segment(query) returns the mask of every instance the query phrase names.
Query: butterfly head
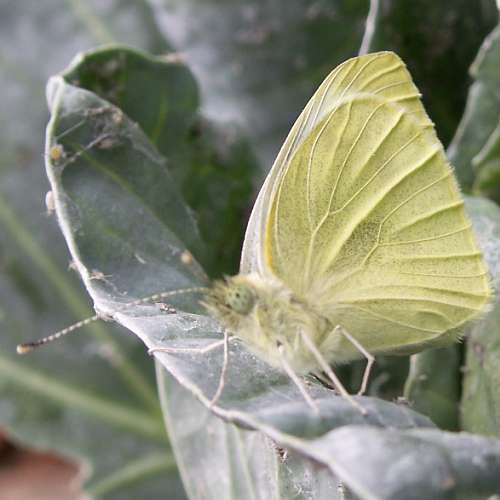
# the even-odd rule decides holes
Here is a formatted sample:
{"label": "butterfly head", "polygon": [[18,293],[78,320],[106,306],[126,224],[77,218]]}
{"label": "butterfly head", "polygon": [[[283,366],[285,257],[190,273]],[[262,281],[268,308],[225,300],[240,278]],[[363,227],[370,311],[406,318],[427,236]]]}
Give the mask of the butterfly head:
{"label": "butterfly head", "polygon": [[257,297],[255,288],[243,275],[238,275],[233,277],[227,277],[223,280],[217,281],[206,295],[203,304],[211,315],[217,319],[225,326],[231,329],[236,327],[242,318],[248,316],[253,310],[255,306]]}

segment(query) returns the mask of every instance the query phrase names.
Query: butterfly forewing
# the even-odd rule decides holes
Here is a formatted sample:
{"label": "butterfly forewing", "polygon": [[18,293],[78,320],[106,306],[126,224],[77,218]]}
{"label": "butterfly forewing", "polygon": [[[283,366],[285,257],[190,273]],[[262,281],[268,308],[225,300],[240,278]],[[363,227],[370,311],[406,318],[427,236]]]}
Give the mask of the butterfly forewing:
{"label": "butterfly forewing", "polygon": [[247,228],[243,247],[240,272],[247,273],[254,271],[264,274],[268,271],[262,258],[263,240],[266,229],[269,206],[282,177],[286,171],[294,154],[318,123],[322,120],[344,100],[360,93],[370,93],[397,103],[414,116],[419,123],[431,124],[419,99],[420,95],[403,63],[399,57],[391,52],[380,52],[351,59],[341,64],[328,75],[304,109],[296,121],[283,145],[273,166],[260,192],[252,212]]}
{"label": "butterfly forewing", "polygon": [[419,99],[419,94],[401,60],[391,52],[354,58],[337,68],[317,92],[299,119],[280,154],[258,215],[263,224],[261,259],[264,268],[278,277],[299,296],[307,299],[326,315],[361,339],[366,347],[381,351],[422,344],[460,325],[482,311],[490,295],[487,274],[450,167],[447,162],[441,145]]}

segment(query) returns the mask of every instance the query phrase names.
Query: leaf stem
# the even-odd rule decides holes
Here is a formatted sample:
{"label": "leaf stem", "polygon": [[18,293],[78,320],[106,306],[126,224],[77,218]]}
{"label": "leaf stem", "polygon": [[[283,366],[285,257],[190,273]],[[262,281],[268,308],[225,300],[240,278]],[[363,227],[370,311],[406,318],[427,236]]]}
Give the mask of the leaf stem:
{"label": "leaf stem", "polygon": [[[38,243],[24,227],[22,222],[8,205],[6,201],[0,195],[0,220],[25,254],[31,258],[34,263],[44,274],[58,292],[62,299],[79,319],[94,314],[85,303],[59,268]],[[158,399],[156,393],[142,373],[128,360],[120,347],[101,323],[95,323],[87,327],[95,336],[108,344],[113,355],[113,365],[132,391],[139,396],[149,408],[156,413],[160,413]]]}

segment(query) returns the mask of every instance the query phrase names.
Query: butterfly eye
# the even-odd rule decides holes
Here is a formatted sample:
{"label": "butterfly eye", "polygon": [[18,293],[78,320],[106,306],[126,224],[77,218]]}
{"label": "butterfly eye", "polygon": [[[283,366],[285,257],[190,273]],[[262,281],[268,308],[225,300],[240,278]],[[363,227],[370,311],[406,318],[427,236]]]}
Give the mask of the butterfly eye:
{"label": "butterfly eye", "polygon": [[237,313],[242,314],[248,314],[251,310],[255,302],[255,297],[253,291],[249,287],[241,285],[238,285],[228,288],[226,295],[226,302],[227,306]]}

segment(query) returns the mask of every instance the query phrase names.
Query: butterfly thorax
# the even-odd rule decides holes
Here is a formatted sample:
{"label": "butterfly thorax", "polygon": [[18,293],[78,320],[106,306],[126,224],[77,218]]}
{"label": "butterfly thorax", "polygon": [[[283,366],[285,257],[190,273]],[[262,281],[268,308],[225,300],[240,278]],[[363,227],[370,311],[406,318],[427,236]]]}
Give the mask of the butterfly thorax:
{"label": "butterfly thorax", "polygon": [[319,348],[334,328],[331,322],[314,310],[314,306],[293,294],[291,290],[276,279],[265,279],[256,274],[239,275],[216,282],[206,298],[204,304],[211,315],[234,335],[242,340],[250,350],[273,366],[281,367],[280,345],[283,354],[288,362],[296,372],[304,374],[315,370],[318,367],[313,355],[304,347],[301,335],[306,333]]}

